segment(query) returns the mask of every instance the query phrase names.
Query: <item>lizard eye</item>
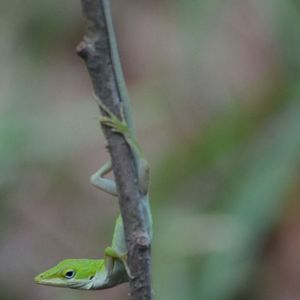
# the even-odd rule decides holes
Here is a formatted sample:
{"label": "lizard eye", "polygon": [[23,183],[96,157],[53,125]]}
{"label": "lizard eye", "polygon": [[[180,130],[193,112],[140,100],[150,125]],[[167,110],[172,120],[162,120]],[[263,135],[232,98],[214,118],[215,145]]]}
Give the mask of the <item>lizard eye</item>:
{"label": "lizard eye", "polygon": [[70,279],[74,277],[75,273],[75,271],[73,270],[69,270],[65,272],[64,276],[68,279]]}

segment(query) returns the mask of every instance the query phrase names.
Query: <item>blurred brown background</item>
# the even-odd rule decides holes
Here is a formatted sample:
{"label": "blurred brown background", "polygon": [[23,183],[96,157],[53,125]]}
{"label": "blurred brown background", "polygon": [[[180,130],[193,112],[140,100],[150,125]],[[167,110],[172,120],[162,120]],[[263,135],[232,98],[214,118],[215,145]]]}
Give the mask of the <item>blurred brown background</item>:
{"label": "blurred brown background", "polygon": [[[300,6],[297,0],[272,1],[170,0],[153,1],[115,0],[112,4],[120,51],[131,98],[140,143],[152,167],[151,201],[154,219],[153,272],[156,299],[189,300],[289,300],[300,299],[300,205],[299,201],[300,121]],[[91,84],[83,62],[75,55],[75,48],[85,31],[79,1],[64,0],[56,1],[4,1],[0,5],[0,226],[0,300],[38,299],[42,300],[127,299],[127,285],[104,291],[88,292],[39,286],[33,283],[34,276],[64,258],[96,258],[102,256],[104,247],[110,243],[118,207],[115,199],[90,186],[89,178],[108,158],[98,123],[98,110],[92,96]]]}

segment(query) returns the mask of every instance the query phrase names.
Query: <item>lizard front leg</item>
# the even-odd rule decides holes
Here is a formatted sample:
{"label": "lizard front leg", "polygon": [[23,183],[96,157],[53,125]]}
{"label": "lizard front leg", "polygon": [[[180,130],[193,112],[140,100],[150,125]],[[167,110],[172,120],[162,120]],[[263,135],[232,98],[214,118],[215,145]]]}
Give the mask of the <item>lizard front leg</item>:
{"label": "lizard front leg", "polygon": [[121,215],[120,214],[116,221],[113,237],[111,246],[106,248],[105,251],[105,256],[110,258],[113,260],[117,259],[121,261],[123,264],[129,278],[133,278],[130,271],[127,261],[127,253],[128,253],[126,245],[123,223]]}

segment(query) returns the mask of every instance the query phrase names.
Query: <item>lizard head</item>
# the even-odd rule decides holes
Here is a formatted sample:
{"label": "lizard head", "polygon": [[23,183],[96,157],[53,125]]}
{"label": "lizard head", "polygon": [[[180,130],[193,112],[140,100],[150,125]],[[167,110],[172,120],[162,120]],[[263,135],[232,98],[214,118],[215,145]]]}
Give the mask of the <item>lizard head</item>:
{"label": "lizard head", "polygon": [[105,280],[106,274],[105,266],[103,258],[99,260],[93,259],[65,259],[57,264],[57,265],[41,273],[34,278],[35,282],[39,284],[60,287],[67,287],[77,289],[92,289],[95,284],[95,281],[100,279]]}

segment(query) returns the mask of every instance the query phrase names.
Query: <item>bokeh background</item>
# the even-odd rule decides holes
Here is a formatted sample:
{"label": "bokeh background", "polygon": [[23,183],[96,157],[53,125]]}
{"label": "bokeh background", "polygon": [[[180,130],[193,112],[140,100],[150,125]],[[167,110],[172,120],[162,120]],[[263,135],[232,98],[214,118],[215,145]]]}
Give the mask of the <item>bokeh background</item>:
{"label": "bokeh background", "polygon": [[[300,6],[298,0],[227,0],[160,0],[154,1],[114,0],[113,9],[121,56],[130,93],[140,143],[152,167],[151,201],[154,219],[153,270],[155,300],[173,300],[289,300],[300,299],[300,185]],[[64,258],[97,258],[103,255],[103,250],[110,242],[118,207],[115,199],[91,187],[88,177],[108,159],[98,121],[98,110],[92,96],[91,83],[83,63],[76,55],[74,50],[83,35],[84,27],[79,1],[68,0],[50,1],[3,1],[0,6],[0,263],[0,300],[37,299],[41,300],[128,299],[128,284],[104,291],[88,292],[39,286],[33,283],[34,276]]]}

